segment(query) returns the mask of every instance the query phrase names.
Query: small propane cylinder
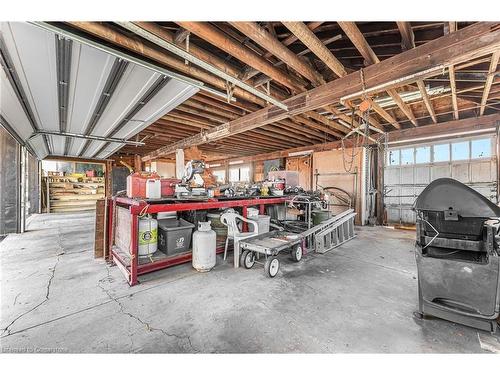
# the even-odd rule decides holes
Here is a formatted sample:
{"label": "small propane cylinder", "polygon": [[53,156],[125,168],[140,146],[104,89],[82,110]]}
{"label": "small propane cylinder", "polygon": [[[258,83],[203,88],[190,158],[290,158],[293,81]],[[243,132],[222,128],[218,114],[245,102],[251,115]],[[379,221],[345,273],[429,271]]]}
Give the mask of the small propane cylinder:
{"label": "small propane cylinder", "polygon": [[150,255],[157,251],[157,239],[158,227],[157,220],[152,218],[149,214],[147,216],[139,218],[138,225],[139,229],[138,238],[138,255],[141,257]]}
{"label": "small propane cylinder", "polygon": [[193,236],[192,259],[193,268],[200,272],[208,272],[216,265],[216,233],[211,228],[211,221],[206,222],[198,222],[198,230],[194,232]]}

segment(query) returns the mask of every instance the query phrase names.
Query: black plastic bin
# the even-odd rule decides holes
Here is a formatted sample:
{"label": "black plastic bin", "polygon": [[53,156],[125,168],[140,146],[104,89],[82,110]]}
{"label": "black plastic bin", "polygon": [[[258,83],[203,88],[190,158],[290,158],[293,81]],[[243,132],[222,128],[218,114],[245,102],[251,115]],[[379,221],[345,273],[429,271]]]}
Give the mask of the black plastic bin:
{"label": "black plastic bin", "polygon": [[195,225],[181,218],[179,220],[171,218],[173,219],[164,219],[158,220],[158,246],[159,250],[168,255],[173,255],[188,251],[191,243],[192,231]]}

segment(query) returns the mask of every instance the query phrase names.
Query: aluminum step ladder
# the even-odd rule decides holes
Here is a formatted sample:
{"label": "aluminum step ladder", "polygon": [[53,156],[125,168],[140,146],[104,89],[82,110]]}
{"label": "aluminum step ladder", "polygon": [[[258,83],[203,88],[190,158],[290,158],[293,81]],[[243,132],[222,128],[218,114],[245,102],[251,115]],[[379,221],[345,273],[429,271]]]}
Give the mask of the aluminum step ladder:
{"label": "aluminum step ladder", "polygon": [[352,239],[356,236],[354,230],[354,220],[356,213],[352,212],[345,213],[340,217],[335,217],[338,218],[324,229],[314,234],[314,240],[315,252],[320,253],[325,253],[335,248]]}
{"label": "aluminum step ladder", "polygon": [[310,251],[314,251],[318,252],[316,248],[316,236],[317,234],[337,226],[339,221],[346,217],[352,215],[352,219],[351,219],[353,227],[354,227],[353,219],[356,214],[353,209],[349,209],[313,227],[302,233],[305,239],[307,249]]}

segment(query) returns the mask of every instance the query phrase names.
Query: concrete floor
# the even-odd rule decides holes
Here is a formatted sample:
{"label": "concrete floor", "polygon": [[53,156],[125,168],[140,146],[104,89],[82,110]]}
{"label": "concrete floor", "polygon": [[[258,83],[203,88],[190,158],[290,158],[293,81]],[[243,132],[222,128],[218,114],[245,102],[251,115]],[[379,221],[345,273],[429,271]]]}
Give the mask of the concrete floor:
{"label": "concrete floor", "polygon": [[3,352],[151,352],[174,353],[184,352],[225,353],[299,352],[442,353],[457,352],[461,353],[498,351],[500,344],[496,336],[437,319],[418,321],[412,315],[417,303],[417,284],[413,248],[414,233],[383,228],[358,228],[358,237],[342,247],[323,255],[309,254],[297,265],[284,256],[281,273],[273,280],[265,278],[261,266],[248,270],[231,268],[231,257],[226,264],[219,258],[216,268],[208,273],[197,273],[188,264],[142,276],[140,285],[129,288],[117,267],[109,267],[103,260],[93,260],[93,216],[87,213],[35,215],[30,222],[29,231],[21,235],[10,235],[0,243],[1,267],[1,348]]}

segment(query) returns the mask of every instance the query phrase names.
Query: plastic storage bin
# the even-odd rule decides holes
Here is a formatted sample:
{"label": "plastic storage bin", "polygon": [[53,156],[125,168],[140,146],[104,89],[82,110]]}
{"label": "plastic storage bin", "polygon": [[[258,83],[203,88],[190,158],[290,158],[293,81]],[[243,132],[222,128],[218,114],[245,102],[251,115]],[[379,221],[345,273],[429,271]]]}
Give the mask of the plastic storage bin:
{"label": "plastic storage bin", "polygon": [[191,223],[183,219],[163,219],[158,221],[158,249],[169,256],[188,251],[190,248],[191,243],[192,231],[195,226]]}

